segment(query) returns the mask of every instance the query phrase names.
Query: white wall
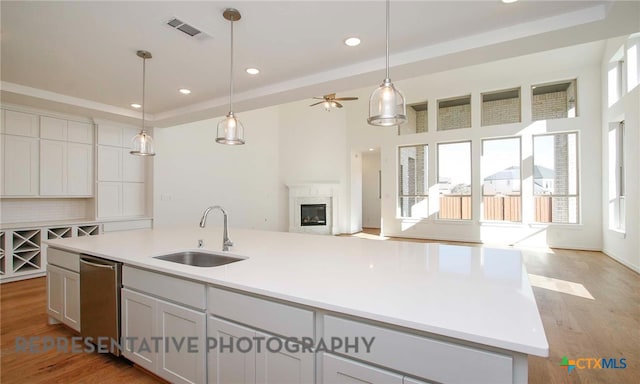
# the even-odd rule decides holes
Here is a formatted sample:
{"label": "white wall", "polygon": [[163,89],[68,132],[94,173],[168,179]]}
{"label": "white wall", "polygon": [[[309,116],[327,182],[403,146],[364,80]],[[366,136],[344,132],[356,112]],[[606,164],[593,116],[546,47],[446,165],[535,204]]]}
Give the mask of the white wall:
{"label": "white wall", "polygon": [[[608,40],[601,64],[602,98],[601,102],[603,111],[601,136],[603,156],[602,210],[603,250],[608,255],[640,273],[640,207],[640,181],[638,177],[638,167],[640,163],[640,155],[638,149],[640,145],[640,86],[636,85],[629,92],[625,86],[621,98],[609,106],[607,89],[608,85],[607,74],[610,60],[620,47],[628,48],[633,42],[624,37]],[[625,146],[626,186],[626,226],[625,231],[620,231],[610,228],[609,211],[610,206],[608,188],[609,181],[615,176],[609,174],[609,148],[608,139],[609,123],[625,120]],[[633,62],[627,58],[626,63]],[[639,38],[634,42],[640,42]]]}
{"label": "white wall", "polygon": [[[471,93],[472,97],[472,128],[436,132],[437,115],[432,107],[428,113],[430,132],[398,136],[396,129],[371,127],[366,124],[367,103],[356,104],[348,110],[349,144],[351,148],[381,147],[383,186],[382,213],[384,234],[394,236],[537,246],[548,246],[599,250],[602,246],[601,221],[601,166],[600,59],[602,43],[595,43],[459,69],[407,80],[394,82],[404,92],[408,105],[427,100],[431,106],[436,105],[436,100]],[[532,166],[532,134],[563,131],[578,131],[580,139],[580,210],[582,219],[579,225],[533,224],[533,215],[528,207],[533,207],[531,170]],[[523,223],[507,224],[481,222],[481,212],[480,150],[482,138],[509,136],[522,136],[523,172]],[[438,198],[436,179],[436,143],[462,140],[472,140],[473,220],[464,222],[437,220]],[[430,219],[421,220],[403,219],[397,218],[397,146],[412,144],[429,144]],[[559,119],[531,122],[531,85],[578,78],[578,95],[579,117],[571,119]],[[481,127],[481,92],[522,87],[522,123]],[[375,87],[349,92],[366,100]]]}
{"label": "white wall", "polygon": [[[287,208],[283,204],[286,191],[279,178],[278,127],[279,116],[277,106],[237,114],[245,128],[246,145],[240,146],[226,146],[215,143],[217,123],[223,118],[211,119],[164,129],[157,129],[155,135],[156,147],[154,187],[154,222],[156,227],[190,224],[197,225],[203,211],[210,205],[221,205],[228,211],[230,227],[237,227],[276,230],[286,230],[287,222],[282,213]],[[222,217],[210,217],[209,225],[222,225]],[[221,215],[214,212],[213,216]]]}

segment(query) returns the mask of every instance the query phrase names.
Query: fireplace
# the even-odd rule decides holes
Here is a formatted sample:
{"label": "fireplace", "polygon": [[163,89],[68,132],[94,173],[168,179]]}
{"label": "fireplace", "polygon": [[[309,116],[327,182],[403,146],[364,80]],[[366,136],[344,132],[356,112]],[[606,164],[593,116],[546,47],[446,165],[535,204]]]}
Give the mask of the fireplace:
{"label": "fireplace", "polygon": [[326,213],[326,204],[301,204],[300,207],[301,219],[300,226],[327,226]]}
{"label": "fireplace", "polygon": [[294,232],[315,234],[322,235],[334,235],[338,233],[338,211],[339,203],[338,199],[339,191],[339,183],[299,183],[297,184],[289,184],[289,231]]}

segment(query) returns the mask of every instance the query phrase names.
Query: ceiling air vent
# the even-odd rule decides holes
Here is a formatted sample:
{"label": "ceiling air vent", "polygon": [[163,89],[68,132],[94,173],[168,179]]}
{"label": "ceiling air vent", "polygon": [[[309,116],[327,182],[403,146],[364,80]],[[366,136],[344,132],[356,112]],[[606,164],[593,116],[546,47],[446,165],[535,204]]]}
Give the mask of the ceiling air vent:
{"label": "ceiling air vent", "polygon": [[189,24],[179,19],[174,17],[169,20],[166,24],[171,27],[180,31],[190,36],[191,37],[204,38],[207,36],[205,33]]}

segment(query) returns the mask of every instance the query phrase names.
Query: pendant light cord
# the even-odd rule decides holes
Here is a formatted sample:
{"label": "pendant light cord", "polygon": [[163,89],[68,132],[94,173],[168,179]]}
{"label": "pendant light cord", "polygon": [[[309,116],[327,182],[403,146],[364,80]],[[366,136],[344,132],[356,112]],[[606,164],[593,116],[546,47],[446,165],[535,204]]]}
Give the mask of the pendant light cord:
{"label": "pendant light cord", "polygon": [[386,79],[389,79],[389,29],[390,20],[389,22],[390,16],[389,17],[390,10],[390,0],[386,0]]}
{"label": "pendant light cord", "polygon": [[146,132],[145,127],[145,98],[146,68],[146,57],[143,57],[143,72],[142,103],[142,126],[141,133],[145,133]]}
{"label": "pendant light cord", "polygon": [[234,53],[234,30],[233,25],[234,21],[235,20],[231,19],[231,35],[230,33],[231,39],[231,45],[230,66],[230,89],[229,104],[229,108],[230,114],[233,110],[232,106],[233,84],[233,75]]}

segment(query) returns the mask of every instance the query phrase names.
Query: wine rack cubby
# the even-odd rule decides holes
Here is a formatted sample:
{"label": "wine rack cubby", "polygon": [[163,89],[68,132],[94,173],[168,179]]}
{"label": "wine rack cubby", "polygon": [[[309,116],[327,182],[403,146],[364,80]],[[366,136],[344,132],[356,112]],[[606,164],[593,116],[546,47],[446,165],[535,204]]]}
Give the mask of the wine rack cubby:
{"label": "wine rack cubby", "polygon": [[30,272],[40,270],[42,267],[41,248],[41,233],[40,229],[33,229],[29,230],[24,230],[14,231],[12,235],[12,273]]}
{"label": "wine rack cubby", "polygon": [[78,236],[92,236],[100,234],[100,226],[98,225],[85,225],[81,226],[78,226],[77,235]]}
{"label": "wine rack cubby", "polygon": [[72,237],[72,227],[60,227],[56,228],[51,228],[47,229],[47,239],[51,240],[52,239],[56,239],[67,238]]}

